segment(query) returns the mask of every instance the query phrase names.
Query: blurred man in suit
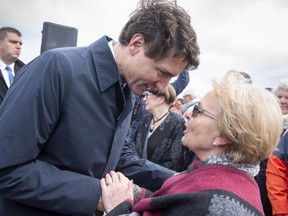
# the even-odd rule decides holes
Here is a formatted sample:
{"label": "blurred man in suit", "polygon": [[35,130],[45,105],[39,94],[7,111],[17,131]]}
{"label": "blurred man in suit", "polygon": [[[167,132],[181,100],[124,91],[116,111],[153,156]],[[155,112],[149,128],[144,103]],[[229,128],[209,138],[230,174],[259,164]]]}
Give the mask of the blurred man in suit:
{"label": "blurred man in suit", "polygon": [[[4,27],[0,28],[0,72],[1,70],[0,77],[0,106],[5,96],[8,89],[12,83],[14,78],[17,73],[25,64],[21,61],[18,59],[21,53],[22,40],[22,36],[21,32],[14,28],[10,27]],[[11,73],[12,78],[9,79],[9,73]],[[9,67],[10,69],[7,68]]]}

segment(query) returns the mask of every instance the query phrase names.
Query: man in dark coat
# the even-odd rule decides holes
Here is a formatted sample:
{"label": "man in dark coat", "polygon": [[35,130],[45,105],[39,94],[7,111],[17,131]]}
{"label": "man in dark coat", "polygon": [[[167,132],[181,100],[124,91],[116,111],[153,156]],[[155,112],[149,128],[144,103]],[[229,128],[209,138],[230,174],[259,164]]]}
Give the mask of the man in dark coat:
{"label": "man in dark coat", "polygon": [[5,96],[8,89],[12,83],[10,83],[8,72],[6,68],[8,65],[11,69],[12,76],[16,76],[18,71],[25,65],[23,62],[18,59],[21,53],[22,40],[22,36],[21,32],[14,28],[10,27],[4,27],[0,28],[0,106]]}
{"label": "man in dark coat", "polygon": [[131,90],[136,96],[149,89],[164,90],[171,77],[176,76],[185,68],[190,69],[196,68],[199,63],[199,50],[195,33],[190,23],[190,18],[185,10],[168,1],[142,1],[142,2],[123,29],[119,38],[119,43],[106,36],[102,37],[88,47],[62,48],[45,52],[21,69],[0,108],[0,196],[1,216],[19,215],[26,216],[94,215],[104,215],[94,210],[102,210],[100,179],[110,170],[119,170],[138,184],[151,190],[159,188],[166,179],[175,173],[143,159],[139,159],[127,146],[125,141],[130,125],[132,103]]}

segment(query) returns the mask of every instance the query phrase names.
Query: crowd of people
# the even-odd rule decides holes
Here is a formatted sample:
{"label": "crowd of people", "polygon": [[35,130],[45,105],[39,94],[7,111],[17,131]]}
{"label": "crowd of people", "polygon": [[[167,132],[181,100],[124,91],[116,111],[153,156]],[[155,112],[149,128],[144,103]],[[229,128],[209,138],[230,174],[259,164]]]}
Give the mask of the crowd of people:
{"label": "crowd of people", "polygon": [[[146,215],[245,215],[288,216],[288,79],[281,80],[271,91],[254,85],[250,76],[244,72],[233,70],[227,72],[223,78],[212,82],[213,88],[202,97],[189,88],[189,72],[198,67],[200,52],[197,41],[197,36],[191,24],[191,20],[185,9],[168,0],[139,0],[138,6],[120,33],[117,41],[105,35],[87,47],[61,48],[47,51],[25,65],[20,59],[22,40],[22,32],[12,27],[0,27],[0,216],[30,216],[85,215],[89,216]],[[170,82],[171,77],[177,77],[174,82]]]}

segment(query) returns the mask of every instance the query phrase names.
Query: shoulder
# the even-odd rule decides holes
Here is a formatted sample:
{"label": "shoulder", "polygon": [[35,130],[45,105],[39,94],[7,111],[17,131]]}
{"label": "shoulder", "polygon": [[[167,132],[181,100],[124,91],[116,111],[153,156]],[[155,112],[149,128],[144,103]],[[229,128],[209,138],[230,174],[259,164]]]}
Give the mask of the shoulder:
{"label": "shoulder", "polygon": [[260,211],[256,209],[253,205],[253,203],[249,203],[243,199],[231,192],[222,190],[214,190],[206,192],[209,194],[210,200],[210,205],[208,209],[210,215],[232,216],[243,215],[247,216],[258,215],[262,215]]}
{"label": "shoulder", "polygon": [[282,160],[284,160],[288,165],[288,144],[287,146],[288,140],[288,128],[280,140],[276,148],[273,153],[273,155],[274,155]]}

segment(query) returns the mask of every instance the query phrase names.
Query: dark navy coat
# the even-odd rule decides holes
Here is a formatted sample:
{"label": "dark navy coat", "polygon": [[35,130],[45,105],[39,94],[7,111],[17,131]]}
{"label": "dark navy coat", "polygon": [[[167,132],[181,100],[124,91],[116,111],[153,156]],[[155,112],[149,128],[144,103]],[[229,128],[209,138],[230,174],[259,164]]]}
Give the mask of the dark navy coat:
{"label": "dark navy coat", "polygon": [[105,36],[88,47],[78,48],[64,48],[47,51],[29,63],[19,72],[18,77],[9,89],[0,109],[0,197],[2,197],[0,204],[0,216],[19,215],[23,216],[70,215],[92,215],[102,191],[98,180],[110,171],[117,169],[129,177],[134,179],[135,183],[150,189],[159,188],[165,179],[172,175],[173,173],[150,162],[137,158],[124,143],[130,124],[132,104],[131,93],[127,85],[123,88],[121,84],[117,66],[108,45],[109,38]]}

